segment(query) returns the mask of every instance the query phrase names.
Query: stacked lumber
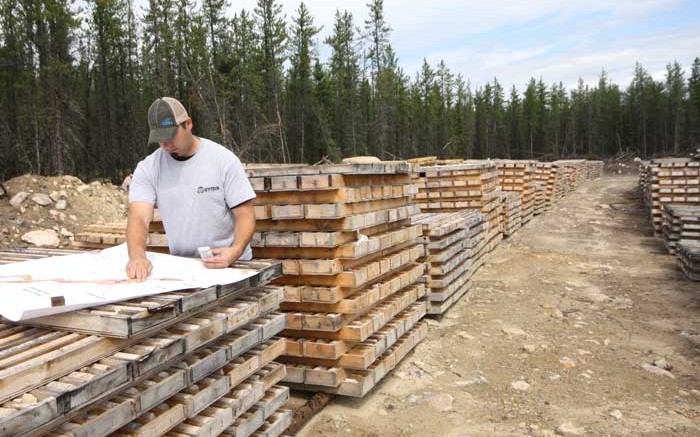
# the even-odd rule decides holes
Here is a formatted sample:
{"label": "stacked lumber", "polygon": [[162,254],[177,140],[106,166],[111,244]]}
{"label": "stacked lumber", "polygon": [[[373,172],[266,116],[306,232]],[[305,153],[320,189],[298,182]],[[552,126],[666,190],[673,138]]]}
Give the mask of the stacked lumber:
{"label": "stacked lumber", "polygon": [[536,216],[541,214],[546,211],[547,207],[547,203],[546,198],[547,197],[546,190],[546,184],[542,182],[534,182],[535,200],[535,205],[533,213]]}
{"label": "stacked lumber", "polygon": [[554,185],[555,192],[554,197],[556,201],[563,199],[568,194],[569,190],[569,185],[572,179],[573,170],[569,167],[559,165],[554,162],[554,167],[556,170],[556,182]]}
{"label": "stacked lumber", "polygon": [[650,203],[651,199],[651,161],[641,161],[639,165],[639,185],[640,191],[644,205],[646,208],[650,209],[651,207]]}
{"label": "stacked lumber", "polygon": [[670,204],[692,206],[700,206],[700,161],[696,161],[689,158],[664,158],[651,160],[648,169],[646,193],[646,203],[649,207],[655,234],[661,236],[663,229],[663,209],[665,205]]}
{"label": "stacked lumber", "polygon": [[[75,234],[72,246],[79,249],[103,249],[124,243],[126,240],[126,222],[114,222],[116,223],[96,224],[90,224],[83,227],[80,232]],[[159,213],[155,209],[153,219],[149,226],[149,231],[147,235],[147,250],[162,253],[168,253],[168,243],[163,224]]]}
{"label": "stacked lumber", "polygon": [[681,268],[690,280],[700,280],[700,160],[691,154],[690,158],[660,158],[640,162],[639,186],[644,204],[649,210],[655,235],[662,237],[668,250],[678,258]]}
{"label": "stacked lumber", "polygon": [[564,196],[562,175],[558,166],[550,162],[539,162],[535,164],[535,174],[534,178],[536,182],[541,182],[545,184],[545,210],[551,209],[554,203],[561,199]]}
{"label": "stacked lumber", "polygon": [[[282,289],[264,285],[282,272],[279,263],[258,261],[240,264],[236,267],[257,269],[255,276],[236,283],[202,289],[167,293],[31,320],[27,324],[0,323],[0,436],[48,435],[53,436],[107,436],[217,435],[223,433],[246,435],[273,430],[273,435],[280,435],[291,421],[291,412],[280,409],[288,397],[288,389],[278,384],[285,375],[285,366],[274,361],[285,351],[285,340],[275,336],[284,329],[285,316],[277,311],[283,296]],[[23,256],[42,257],[40,252],[17,251]]]}
{"label": "stacked lumber", "polygon": [[287,327],[283,334],[287,337],[288,351],[281,361],[287,364],[286,382],[294,388],[359,397],[366,395],[425,335],[426,326],[419,322],[426,312],[424,277],[425,265],[419,261],[425,254],[420,225],[411,225],[410,217],[420,212],[412,200],[415,193],[407,162],[382,162],[369,164],[348,164],[296,167],[249,165],[246,170],[257,195],[255,202],[257,225],[252,245],[254,257],[282,259],[284,275],[273,282],[285,289],[285,299],[280,308],[286,313]]}
{"label": "stacked lumber", "polygon": [[458,158],[455,158],[451,159],[440,159],[436,160],[435,164],[438,165],[447,165],[458,164],[464,162],[464,159]]}
{"label": "stacked lumber", "polygon": [[603,176],[604,168],[604,161],[596,160],[586,160],[587,170],[587,179],[592,180],[598,179]]}
{"label": "stacked lumber", "polygon": [[678,243],[676,254],[679,260],[681,268],[688,278],[695,281],[700,281],[700,242],[693,240],[682,240]]}
{"label": "stacked lumber", "polygon": [[43,248],[41,247],[29,247],[27,248],[5,249],[0,249],[0,265],[31,260],[33,259],[57,256],[69,255],[82,253],[84,251],[77,249]]}
{"label": "stacked lumber", "polygon": [[563,176],[563,195],[562,197],[567,195],[574,191],[587,179],[588,171],[587,165],[585,160],[559,160],[554,162],[555,165],[560,168]]}
{"label": "stacked lumber", "polygon": [[604,161],[570,160],[559,160],[552,162],[535,162],[534,180],[545,184],[545,205],[543,210],[549,210],[554,202],[558,201],[575,190],[587,180],[601,178],[604,167]]}
{"label": "stacked lumber", "polygon": [[[92,224],[84,226],[81,232],[76,233],[74,239],[72,246],[76,248],[87,249],[101,249],[111,247],[126,242],[126,222],[116,222],[118,223],[98,224]],[[165,233],[161,232],[156,232],[157,229],[149,229],[147,236],[147,250],[163,253],[168,253],[168,242]],[[154,226],[162,226],[162,223],[155,223]]]}
{"label": "stacked lumber", "polygon": [[576,184],[576,172],[575,168],[558,161],[553,163],[557,170],[558,181],[555,185],[555,197],[557,200],[561,200],[573,191]]}
{"label": "stacked lumber", "polygon": [[555,190],[554,195],[555,200],[558,201],[562,199],[568,195],[571,189],[572,182],[574,179],[574,169],[570,167],[561,165],[555,162],[553,164],[556,169],[556,173],[557,179],[554,185]]}
{"label": "stacked lumber", "polygon": [[405,160],[410,164],[415,165],[436,165],[438,160],[436,156],[428,156],[426,157],[418,157]]}
{"label": "stacked lumber", "polygon": [[700,241],[700,206],[693,206],[668,204],[663,207],[663,216],[662,233],[665,245],[671,254],[676,253],[676,248],[679,241],[684,240],[689,240]]}
{"label": "stacked lumber", "polygon": [[502,203],[502,210],[503,232],[504,237],[508,237],[514,234],[522,225],[521,212],[521,199],[520,194],[515,192],[504,191],[499,193]]}
{"label": "stacked lumber", "polygon": [[486,242],[482,250],[487,253],[494,249],[502,239],[501,202],[498,196],[499,186],[497,164],[492,161],[466,161],[462,163],[440,166],[420,166],[414,168],[414,181],[418,188],[416,199],[422,212],[452,212],[464,209],[473,209],[483,213],[488,226]]}
{"label": "stacked lumber", "polygon": [[574,190],[584,183],[588,178],[588,173],[589,161],[582,159],[578,159],[576,160],[561,160],[557,162],[560,164],[572,168],[574,171],[574,175],[573,179],[574,185]]}
{"label": "stacked lumber", "polygon": [[499,186],[502,191],[516,192],[519,193],[521,202],[521,221],[523,226],[530,221],[534,215],[535,199],[534,183],[535,181],[535,169],[536,161],[518,160],[520,161],[508,160],[497,160],[499,176]]}
{"label": "stacked lumber", "polygon": [[420,260],[427,264],[428,288],[427,298],[428,302],[428,314],[441,315],[464,295],[470,288],[472,275],[475,270],[476,263],[473,257],[481,245],[485,244],[486,224],[482,213],[472,210],[462,210],[457,212],[447,213],[422,213],[412,217],[412,223],[421,226],[426,246],[426,255]]}
{"label": "stacked lumber", "polygon": [[440,165],[447,165],[458,164],[464,162],[464,159],[459,158],[447,159],[439,159],[434,156],[429,157],[419,157],[405,160],[410,164],[415,165],[429,166]]}

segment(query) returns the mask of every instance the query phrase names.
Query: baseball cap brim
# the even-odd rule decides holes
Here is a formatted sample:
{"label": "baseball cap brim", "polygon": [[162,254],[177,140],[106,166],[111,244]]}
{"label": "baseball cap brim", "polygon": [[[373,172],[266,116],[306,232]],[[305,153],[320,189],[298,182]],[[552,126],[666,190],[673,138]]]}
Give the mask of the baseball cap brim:
{"label": "baseball cap brim", "polygon": [[150,131],[148,143],[150,144],[163,142],[171,140],[177,132],[178,126],[174,126],[172,127],[154,129]]}

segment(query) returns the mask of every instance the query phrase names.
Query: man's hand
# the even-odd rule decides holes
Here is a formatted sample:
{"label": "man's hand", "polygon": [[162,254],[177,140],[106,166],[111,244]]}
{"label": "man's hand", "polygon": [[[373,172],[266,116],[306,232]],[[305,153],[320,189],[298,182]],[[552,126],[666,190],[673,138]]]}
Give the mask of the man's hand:
{"label": "man's hand", "polygon": [[139,282],[145,281],[152,271],[153,267],[152,264],[145,255],[143,256],[137,256],[130,259],[126,267],[126,272],[129,279],[135,280]]}
{"label": "man's hand", "polygon": [[126,237],[129,259],[126,268],[126,272],[129,279],[141,282],[145,280],[152,271],[152,265],[146,256],[146,243],[149,224],[153,215],[154,205],[146,202],[131,202],[129,205]]}
{"label": "man's hand", "polygon": [[237,249],[233,247],[225,247],[223,248],[213,248],[212,251],[215,257],[207,258],[203,259],[204,266],[208,268],[226,268],[238,260],[242,253]]}

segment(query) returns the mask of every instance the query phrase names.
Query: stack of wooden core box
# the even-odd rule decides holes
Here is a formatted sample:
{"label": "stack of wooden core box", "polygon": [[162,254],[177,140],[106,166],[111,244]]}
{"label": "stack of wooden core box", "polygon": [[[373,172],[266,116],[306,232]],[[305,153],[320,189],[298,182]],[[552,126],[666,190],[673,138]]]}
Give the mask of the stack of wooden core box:
{"label": "stack of wooden core box", "polygon": [[[74,239],[72,246],[79,249],[101,249],[111,247],[126,242],[126,222],[115,222],[117,223],[97,224],[90,224],[83,227],[80,232],[76,233]],[[161,218],[157,210],[155,210],[153,219],[149,226],[149,231],[147,237],[147,250],[156,252],[165,253],[169,253],[167,238]]]}
{"label": "stack of wooden core box", "polygon": [[584,183],[588,175],[588,167],[585,160],[560,160],[554,162],[559,168],[563,169],[565,191],[564,195],[567,195],[576,190],[580,185]]}
{"label": "stack of wooden core box", "polygon": [[534,214],[535,200],[534,182],[535,180],[535,169],[536,161],[530,161],[522,160],[518,161],[506,160],[497,160],[499,175],[499,186],[502,191],[516,192],[519,193],[521,201],[521,221],[522,225],[527,224],[532,218]]}
{"label": "stack of wooden core box", "polygon": [[487,237],[483,248],[474,254],[475,261],[480,260],[486,254],[492,251],[502,239],[501,202],[498,196],[499,188],[497,164],[492,161],[465,161],[464,163],[441,166],[420,166],[414,168],[414,174],[415,182],[418,187],[417,201],[420,206],[422,212],[452,212],[464,209],[473,209],[482,212],[488,225]]}
{"label": "stack of wooden core box", "polygon": [[676,253],[676,247],[679,241],[684,240],[691,240],[700,241],[700,206],[693,206],[668,204],[663,207],[663,216],[662,233],[665,245],[671,254]]}
{"label": "stack of wooden core box", "polygon": [[29,247],[25,248],[8,248],[0,249],[0,265],[13,263],[48,257],[69,255],[82,253],[85,251],[78,249],[50,248],[37,247]]}
{"label": "stack of wooden core box", "polygon": [[419,322],[426,312],[425,264],[420,261],[425,252],[420,225],[411,225],[411,217],[421,211],[412,201],[415,194],[407,162],[386,162],[371,164],[346,164],[296,167],[249,165],[246,170],[257,195],[255,202],[257,222],[253,246],[254,257],[282,259],[284,275],[273,282],[286,290],[282,306],[287,318],[287,352],[282,361],[289,365],[286,380],[293,388],[360,397],[368,393],[426,334],[427,326]]}
{"label": "stack of wooden core box", "polygon": [[566,165],[558,161],[554,163],[559,169],[559,173],[561,177],[561,184],[559,184],[560,193],[556,196],[560,199],[562,199],[570,194],[575,189],[576,183],[576,172],[575,168],[569,165]]}
{"label": "stack of wooden core box", "polygon": [[574,171],[571,167],[559,165],[560,164],[554,163],[556,169],[557,167],[557,173],[556,173],[558,180],[555,186],[555,199],[558,201],[562,199],[568,195],[570,189]]}
{"label": "stack of wooden core box", "polygon": [[451,159],[439,159],[435,161],[435,165],[448,165],[459,164],[465,162],[465,160],[461,158],[453,158]]}
{"label": "stack of wooden core box", "polygon": [[412,223],[421,226],[426,248],[426,254],[422,261],[427,264],[428,288],[428,314],[441,315],[464,295],[470,288],[472,275],[474,271],[473,252],[485,241],[486,233],[486,225],[483,214],[474,210],[463,210],[449,213],[422,213],[412,217]]}
{"label": "stack of wooden core box", "polygon": [[286,340],[275,336],[284,329],[285,316],[277,311],[283,296],[282,289],[263,286],[282,272],[280,263],[256,261],[239,264],[235,267],[256,269],[254,276],[236,283],[208,288],[167,293],[30,320],[22,324],[2,322],[0,329],[0,436],[48,435],[53,436],[191,436],[228,434],[245,435],[271,430],[271,435],[280,435],[291,422],[291,412],[280,409],[288,397],[288,388],[278,385],[285,375],[285,366],[274,361],[285,351]]}
{"label": "stack of wooden core box", "polygon": [[514,234],[522,225],[521,212],[521,198],[518,192],[503,191],[499,193],[502,203],[502,210],[503,232],[504,237],[508,237]]}
{"label": "stack of wooden core box", "polygon": [[700,281],[700,243],[696,240],[681,240],[678,244],[676,253],[683,271],[688,278],[695,281]]}
{"label": "stack of wooden core box", "polygon": [[536,216],[541,214],[545,212],[547,203],[546,200],[546,184],[542,182],[534,182],[535,200],[535,207],[533,213]]}
{"label": "stack of wooden core box", "polygon": [[651,200],[651,161],[641,161],[639,164],[639,187],[642,198],[644,205],[647,209],[651,208],[650,202]]}
{"label": "stack of wooden core box", "polygon": [[408,159],[405,161],[412,165],[436,165],[438,160],[436,156],[427,156],[425,157],[417,157]]}
{"label": "stack of wooden core box", "polygon": [[589,171],[590,161],[585,160],[573,160],[572,166],[576,169],[577,177],[576,175],[577,180],[576,189],[587,180],[589,179],[588,177]]}
{"label": "stack of wooden core box", "polygon": [[554,186],[555,188],[555,199],[558,201],[566,197],[569,191],[570,183],[572,179],[573,173],[573,169],[569,167],[564,166],[560,166],[555,163],[557,181]]}
{"label": "stack of wooden core box", "polygon": [[586,160],[587,170],[587,179],[592,180],[598,179],[603,176],[604,168],[604,161],[596,160]]}
{"label": "stack of wooden core box", "polygon": [[545,183],[545,210],[551,209],[556,202],[563,196],[561,188],[562,181],[559,169],[556,165],[550,162],[539,162],[535,164],[535,181]]}
{"label": "stack of wooden core box", "polygon": [[655,234],[661,237],[663,230],[663,211],[664,205],[671,204],[691,206],[700,206],[700,161],[696,161],[689,158],[666,158],[652,160],[650,164],[647,189],[647,196],[646,202],[649,206]]}

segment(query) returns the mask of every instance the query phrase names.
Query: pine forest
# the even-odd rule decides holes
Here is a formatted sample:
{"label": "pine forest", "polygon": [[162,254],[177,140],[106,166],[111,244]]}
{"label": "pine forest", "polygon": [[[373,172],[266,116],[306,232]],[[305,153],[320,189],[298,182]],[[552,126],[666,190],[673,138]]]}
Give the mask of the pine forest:
{"label": "pine forest", "polygon": [[[594,86],[581,80],[570,90],[554,78],[532,77],[523,88],[504,89],[497,78],[474,87],[465,76],[451,72],[448,59],[432,65],[425,60],[419,71],[404,71],[392,46],[392,27],[381,0],[367,3],[368,19],[360,22],[347,11],[338,10],[325,40],[308,7],[302,2],[289,18],[276,0],[258,0],[256,8],[232,14],[227,0],[149,0],[144,10],[132,0],[86,0],[77,4],[67,0],[0,0],[0,157],[0,181],[28,172],[47,175],[73,174],[82,178],[121,179],[149,152],[146,110],[155,98],[168,95],[182,100],[193,118],[196,134],[224,144],[246,162],[310,163],[336,161],[346,156],[371,155],[390,160],[432,155],[444,158],[528,158],[550,160],[568,157],[605,158],[624,153],[642,157],[686,154],[700,145],[700,59],[669,60],[664,78],[657,80],[638,62],[631,83],[613,84],[603,67]],[[330,54],[322,59],[319,54],[322,48]]]}

